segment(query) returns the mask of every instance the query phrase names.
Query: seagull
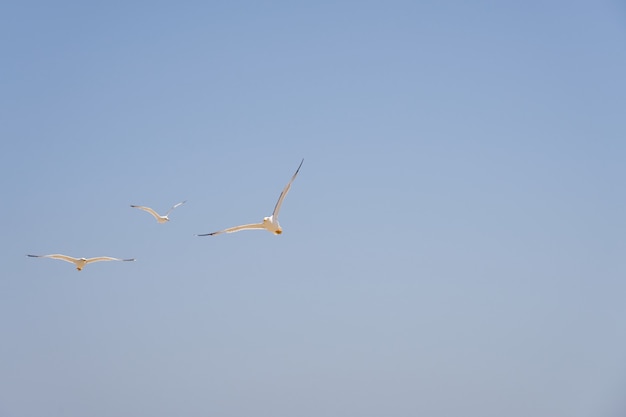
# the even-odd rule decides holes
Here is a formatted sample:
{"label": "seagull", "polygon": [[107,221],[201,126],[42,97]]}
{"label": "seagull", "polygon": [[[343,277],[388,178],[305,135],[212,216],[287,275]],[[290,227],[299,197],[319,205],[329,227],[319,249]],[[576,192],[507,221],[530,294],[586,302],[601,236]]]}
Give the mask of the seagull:
{"label": "seagull", "polygon": [[152,209],[148,207],[143,206],[131,205],[131,207],[143,210],[153,215],[156,219],[158,223],[164,223],[169,221],[168,215],[169,215],[171,211],[187,202],[186,201],[186,200],[176,204],[166,212],[166,214],[162,216],[160,215]]}
{"label": "seagull", "polygon": [[81,271],[85,265],[91,263],[101,261],[135,261],[135,258],[127,259],[121,259],[110,257],[79,258],[76,258],[60,254],[40,255],[34,255],[28,254],[29,257],[46,258],[56,259],[63,260],[75,264],[78,271]]}
{"label": "seagull", "polygon": [[289,191],[292,183],[296,177],[304,160],[303,158],[298,168],[290,180],[281,193],[271,216],[265,217],[261,223],[241,225],[218,231],[211,233],[196,235],[199,236],[203,236],[216,235],[224,233],[231,233],[249,229],[251,230],[256,229],[263,229],[275,234],[275,235],[279,235],[283,232],[278,220],[279,211],[285,197]]}

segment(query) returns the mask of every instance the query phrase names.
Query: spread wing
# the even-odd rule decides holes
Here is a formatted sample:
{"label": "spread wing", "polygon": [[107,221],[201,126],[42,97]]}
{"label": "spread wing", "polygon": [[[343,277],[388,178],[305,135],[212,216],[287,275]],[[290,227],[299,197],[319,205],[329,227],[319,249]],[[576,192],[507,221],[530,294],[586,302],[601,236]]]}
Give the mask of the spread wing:
{"label": "spread wing", "polygon": [[80,259],[60,254],[40,255],[32,255],[30,254],[26,256],[32,257],[47,258],[62,260],[71,263],[75,263]]}
{"label": "spread wing", "polygon": [[148,207],[143,206],[131,205],[131,207],[146,211],[152,215],[158,220],[161,216],[152,209]]}
{"label": "spread wing", "polygon": [[203,236],[216,235],[224,233],[230,233],[237,232],[243,230],[265,229],[262,223],[257,223],[259,224],[250,224],[237,226],[226,229],[220,231],[204,234],[199,234],[196,236]]}
{"label": "spread wing", "polygon": [[280,209],[284,199],[289,191],[292,184],[298,174],[299,170],[303,163],[304,159],[302,159],[301,163],[292,177],[281,193],[275,207],[272,215],[273,219],[277,220]]}
{"label": "spread wing", "polygon": [[95,258],[90,258],[86,260],[86,264],[87,264],[100,261],[132,261],[136,260],[134,258],[126,259],[122,259],[110,257],[93,257]]}
{"label": "spread wing", "polygon": [[180,206],[186,203],[186,199],[185,201],[180,202],[176,204],[172,207],[166,212],[165,216],[167,216],[169,215],[171,211]]}

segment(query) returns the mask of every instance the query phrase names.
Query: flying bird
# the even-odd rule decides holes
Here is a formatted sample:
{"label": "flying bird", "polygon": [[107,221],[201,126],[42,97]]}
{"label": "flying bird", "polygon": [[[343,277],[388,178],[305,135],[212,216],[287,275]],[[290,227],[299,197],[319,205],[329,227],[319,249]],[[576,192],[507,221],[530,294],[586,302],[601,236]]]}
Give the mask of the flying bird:
{"label": "flying bird", "polygon": [[43,255],[33,255],[29,254],[28,257],[46,258],[57,259],[72,263],[75,265],[77,270],[80,271],[82,270],[84,266],[90,263],[101,261],[135,261],[135,258],[127,259],[121,259],[110,257],[79,258],[76,258],[64,255],[59,254]]}
{"label": "flying bird", "polygon": [[171,211],[187,202],[186,201],[186,200],[176,204],[172,207],[162,216],[160,215],[152,209],[148,207],[143,206],[131,205],[131,207],[146,211],[154,216],[158,223],[164,223],[169,221],[168,215],[169,215]]}
{"label": "flying bird", "polygon": [[216,235],[224,233],[231,233],[243,230],[263,229],[275,234],[278,235],[282,233],[282,229],[278,221],[279,212],[284,199],[289,191],[291,186],[297,175],[304,160],[303,158],[299,166],[288,183],[282,191],[279,197],[273,212],[271,216],[265,217],[261,223],[241,225],[210,233],[196,235],[199,236],[203,236]]}

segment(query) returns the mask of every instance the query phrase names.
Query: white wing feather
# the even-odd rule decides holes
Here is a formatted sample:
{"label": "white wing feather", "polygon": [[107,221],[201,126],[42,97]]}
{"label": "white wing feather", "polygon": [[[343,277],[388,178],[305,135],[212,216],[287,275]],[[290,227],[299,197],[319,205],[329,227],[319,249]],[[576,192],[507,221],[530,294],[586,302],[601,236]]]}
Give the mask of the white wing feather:
{"label": "white wing feather", "polygon": [[126,259],[122,259],[110,257],[93,257],[95,258],[90,258],[86,260],[86,264],[87,264],[100,261],[132,261],[136,260],[134,258]]}
{"label": "white wing feather", "polygon": [[61,260],[72,263],[76,263],[79,259],[80,258],[75,258],[68,256],[60,254],[40,255],[30,255],[29,253],[28,257],[33,257],[48,258]]}
{"label": "white wing feather", "polygon": [[264,225],[261,223],[257,223],[259,224],[249,224],[237,226],[229,228],[220,231],[204,234],[200,234],[196,236],[203,236],[216,235],[224,233],[230,233],[237,232],[243,230],[247,230],[264,229]]}
{"label": "white wing feather", "polygon": [[176,208],[186,203],[186,199],[185,201],[180,202],[176,204],[172,207],[166,212],[165,216],[168,216],[172,210],[173,211]]}
{"label": "white wing feather", "polygon": [[302,159],[301,163],[292,177],[281,193],[275,207],[272,215],[275,220],[277,220],[280,209],[282,205],[283,201],[290,189],[291,185],[297,176],[301,166],[302,166],[304,159]]}
{"label": "white wing feather", "polygon": [[131,207],[146,211],[152,215],[158,220],[162,217],[152,209],[148,207],[143,206],[131,205]]}

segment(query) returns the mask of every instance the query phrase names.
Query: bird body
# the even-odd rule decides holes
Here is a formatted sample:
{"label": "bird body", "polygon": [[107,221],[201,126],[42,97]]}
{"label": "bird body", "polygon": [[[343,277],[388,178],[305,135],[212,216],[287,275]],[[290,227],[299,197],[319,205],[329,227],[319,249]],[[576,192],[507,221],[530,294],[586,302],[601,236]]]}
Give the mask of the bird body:
{"label": "bird body", "polygon": [[167,222],[170,221],[169,217],[168,217],[172,210],[186,203],[186,200],[176,204],[167,211],[165,215],[160,215],[150,207],[134,205],[131,205],[132,208],[136,208],[147,212],[154,216],[158,223],[162,224]]}
{"label": "bird body", "polygon": [[71,257],[66,255],[59,254],[41,255],[32,255],[30,254],[26,256],[32,257],[43,258],[48,258],[61,260],[75,264],[77,270],[80,271],[84,268],[84,266],[90,263],[101,261],[134,261],[134,258],[128,259],[122,259],[110,257],[78,258]]}
{"label": "bird body", "polygon": [[220,231],[204,234],[200,234],[196,236],[203,236],[216,235],[224,233],[231,233],[243,230],[253,230],[257,229],[266,230],[276,235],[280,235],[282,233],[282,229],[278,221],[278,217],[280,209],[285,198],[303,163],[304,159],[303,159],[287,185],[283,189],[275,206],[274,210],[271,216],[265,217],[261,223],[258,223],[242,225],[229,228]]}

